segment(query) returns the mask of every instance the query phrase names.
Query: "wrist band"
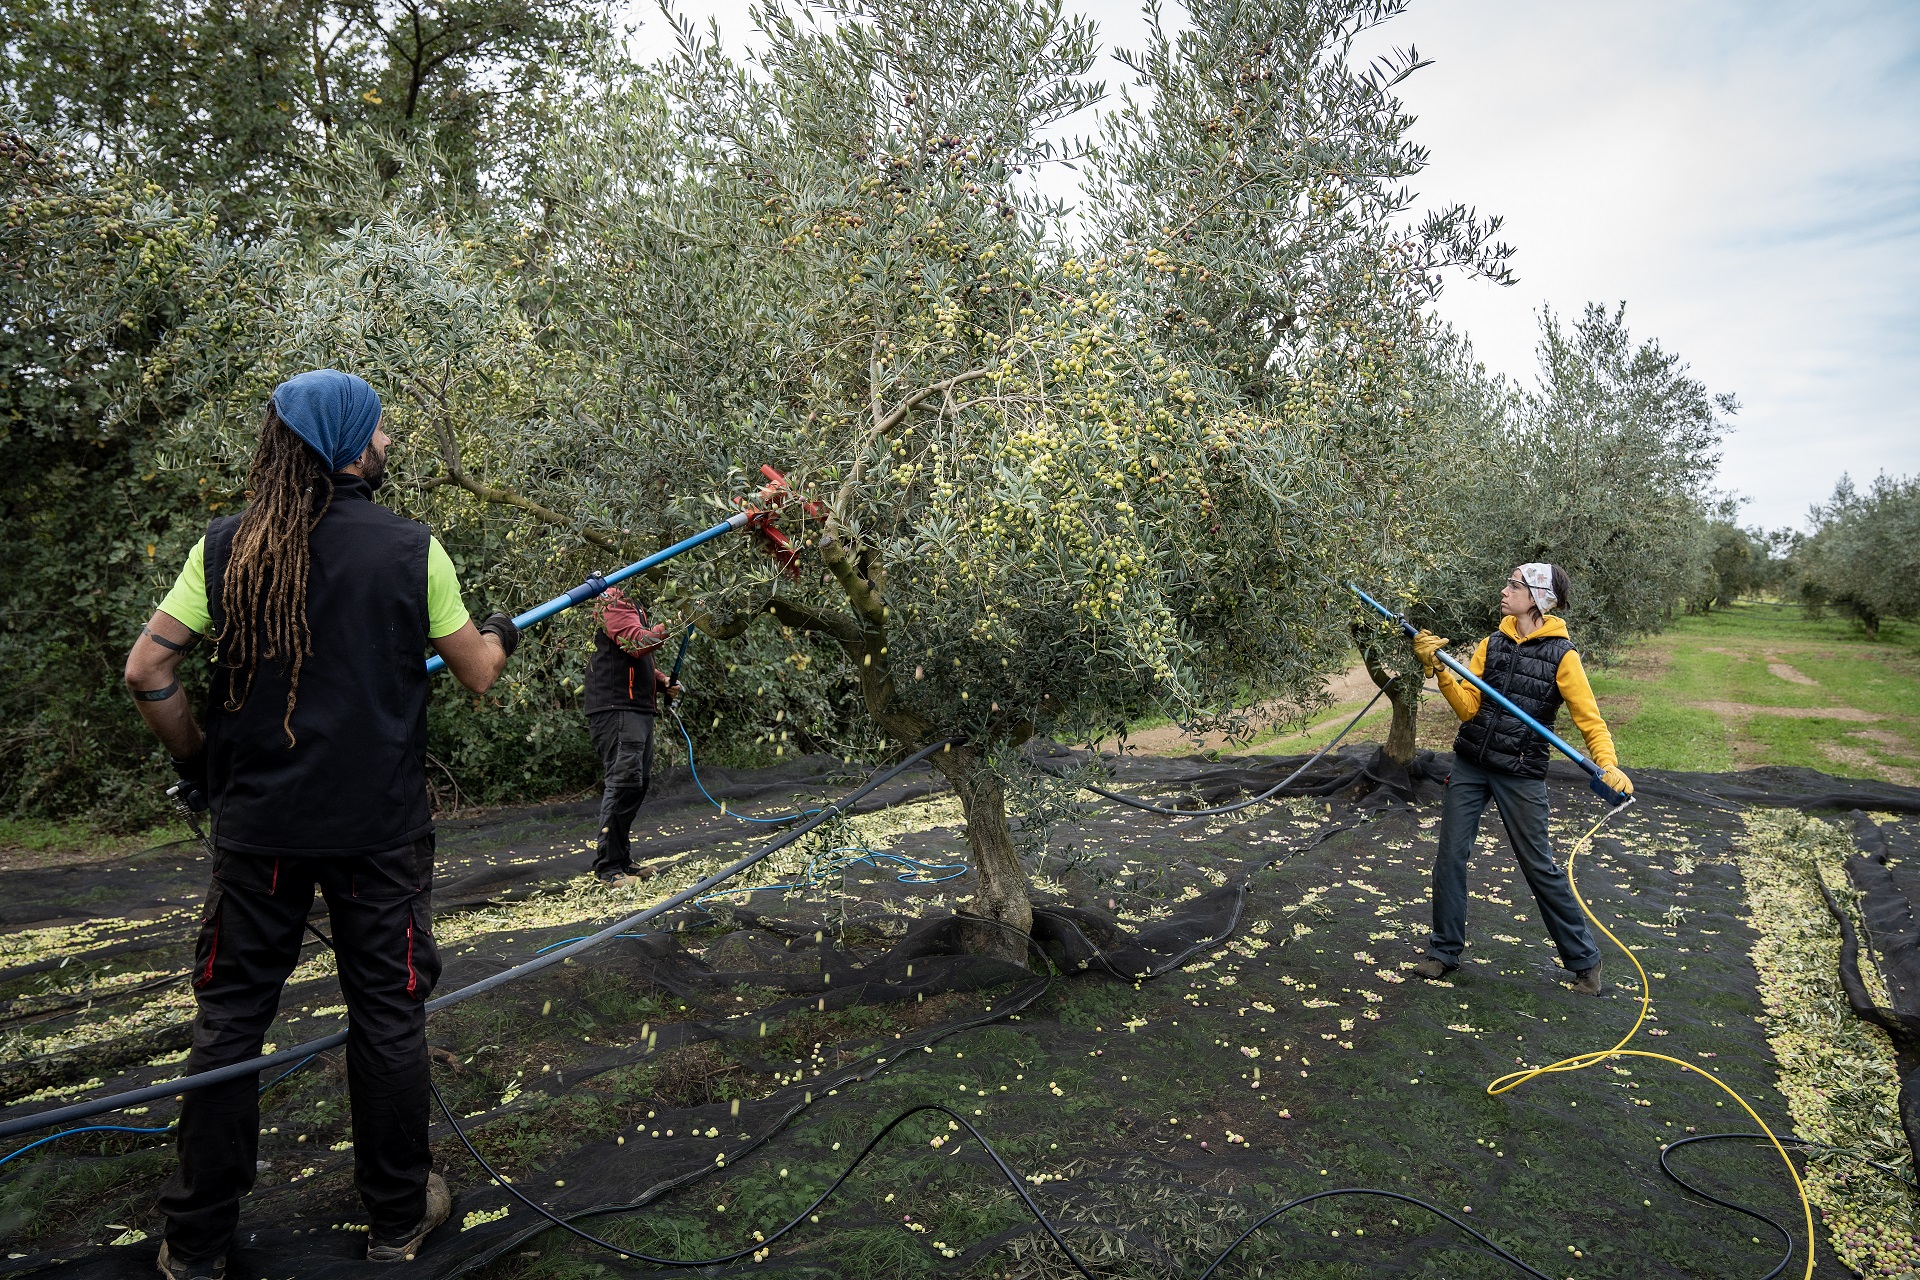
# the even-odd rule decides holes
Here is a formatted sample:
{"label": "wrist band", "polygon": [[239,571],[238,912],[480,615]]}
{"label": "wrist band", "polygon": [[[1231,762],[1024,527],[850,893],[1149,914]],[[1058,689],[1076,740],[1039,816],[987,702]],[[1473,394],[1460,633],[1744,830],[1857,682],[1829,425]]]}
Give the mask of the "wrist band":
{"label": "wrist band", "polygon": [[172,697],[179,689],[179,684],[176,679],[161,689],[144,691],[140,690],[131,691],[132,696],[136,701],[151,702],[157,702],[164,701]]}

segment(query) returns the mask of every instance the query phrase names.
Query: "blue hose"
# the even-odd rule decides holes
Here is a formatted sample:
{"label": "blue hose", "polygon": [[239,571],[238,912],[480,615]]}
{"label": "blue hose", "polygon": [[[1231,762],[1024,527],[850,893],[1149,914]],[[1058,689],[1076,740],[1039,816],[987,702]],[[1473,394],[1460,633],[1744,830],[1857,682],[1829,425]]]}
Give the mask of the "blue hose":
{"label": "blue hose", "polygon": [[[171,1132],[176,1124],[177,1120],[157,1128],[146,1128],[116,1125],[99,1125],[85,1126],[56,1133],[30,1143],[0,1158],[0,1165],[4,1165],[20,1155],[64,1137],[91,1132],[122,1132],[140,1134],[162,1134]],[[318,1055],[310,1054],[258,1089],[262,1096],[269,1090],[306,1066]]]}
{"label": "blue hose", "polygon": [[269,1090],[303,1068],[311,1062],[318,1054],[311,1054],[296,1063],[286,1071],[259,1089],[259,1093],[263,1095]]}
{"label": "blue hose", "polygon": [[144,1134],[157,1134],[171,1132],[173,1123],[157,1128],[143,1128],[115,1125],[93,1125],[62,1131],[37,1140],[12,1152],[0,1157],[0,1166],[30,1151],[59,1139],[83,1133],[105,1131]]}
{"label": "blue hose", "polygon": [[740,821],[759,824],[778,824],[813,816],[822,810],[811,809],[770,817],[755,817],[729,811],[725,804],[712,797],[700,779],[694,759],[694,751],[690,734],[677,711],[670,706],[671,711],[686,743],[690,773],[702,795],[724,815]]}
{"label": "blue hose", "polygon": [[[790,891],[814,888],[836,873],[863,863],[881,870],[883,860],[901,869],[895,883],[908,884],[938,884],[964,876],[970,868],[966,863],[938,864],[857,846],[843,846],[811,859],[800,880],[794,882],[716,890],[695,900],[696,907],[714,898],[774,891]],[[858,856],[822,864],[822,858],[830,859],[847,852]],[[944,875],[932,874],[941,871],[949,873]]]}

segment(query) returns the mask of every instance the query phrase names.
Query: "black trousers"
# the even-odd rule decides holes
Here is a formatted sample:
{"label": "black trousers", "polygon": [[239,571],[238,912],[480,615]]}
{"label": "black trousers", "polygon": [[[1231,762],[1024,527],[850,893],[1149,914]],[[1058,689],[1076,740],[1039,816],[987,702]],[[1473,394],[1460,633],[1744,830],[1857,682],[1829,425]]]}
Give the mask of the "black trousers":
{"label": "black trousers", "polygon": [[630,829],[649,789],[653,754],[654,715],[625,709],[595,712],[588,715],[590,735],[603,765],[605,781],[599,816],[599,833],[593,872],[603,878],[631,870]]}
{"label": "black trousers", "polygon": [[[217,851],[192,972],[198,1007],[187,1072],[211,1070],[256,1056],[277,1010],[282,987],[295,966],[316,885],[326,901],[350,1027],[346,1048],[356,1180],[375,1240],[395,1238],[415,1227],[425,1212],[425,1185],[430,1166],[428,1069],[424,1004],[442,969],[432,933],[432,835],[387,854],[334,858],[282,858]],[[186,1094],[177,1133],[178,1165],[158,1198],[172,1258],[200,1262],[227,1253],[238,1221],[240,1201],[254,1186],[259,1132],[259,1074],[253,1074]],[[289,1171],[275,1167],[270,1176],[284,1179]]]}

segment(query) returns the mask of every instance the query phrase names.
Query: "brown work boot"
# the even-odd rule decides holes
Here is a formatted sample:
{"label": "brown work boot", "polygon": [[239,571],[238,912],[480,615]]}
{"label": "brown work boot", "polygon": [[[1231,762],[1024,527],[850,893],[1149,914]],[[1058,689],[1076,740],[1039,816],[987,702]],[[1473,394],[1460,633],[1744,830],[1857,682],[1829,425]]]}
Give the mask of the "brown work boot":
{"label": "brown work boot", "polygon": [[600,883],[611,889],[625,889],[653,878],[656,873],[653,868],[647,867],[631,866],[600,877]]}
{"label": "brown work boot", "polygon": [[1456,970],[1458,966],[1446,964],[1429,956],[1415,964],[1412,971],[1415,975],[1427,980],[1441,980]]}
{"label": "brown work boot", "polygon": [[162,1242],[157,1259],[157,1270],[171,1280],[224,1280],[226,1272],[226,1258],[222,1256],[208,1261],[191,1263],[172,1259],[168,1245]]}
{"label": "brown work boot", "polygon": [[452,1208],[450,1193],[442,1176],[431,1171],[427,1179],[425,1211],[420,1222],[405,1237],[385,1242],[369,1241],[366,1257],[369,1263],[398,1263],[412,1261],[427,1235],[449,1218]]}
{"label": "brown work boot", "polygon": [[1575,972],[1571,989],[1577,994],[1597,996],[1603,992],[1602,965],[1597,961],[1592,967]]}

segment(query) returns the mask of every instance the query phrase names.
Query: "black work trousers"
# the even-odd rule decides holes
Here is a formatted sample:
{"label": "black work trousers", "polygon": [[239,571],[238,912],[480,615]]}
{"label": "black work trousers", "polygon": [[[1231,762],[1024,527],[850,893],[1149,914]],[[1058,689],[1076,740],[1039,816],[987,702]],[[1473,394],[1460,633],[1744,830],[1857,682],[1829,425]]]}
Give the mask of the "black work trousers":
{"label": "black work trousers", "polygon": [[653,755],[654,715],[633,710],[606,710],[588,715],[590,735],[603,765],[605,781],[599,816],[599,833],[593,870],[596,876],[604,879],[620,873],[631,873],[630,829],[649,789]]}
{"label": "black work trousers", "polygon": [[1600,962],[1600,954],[1566,872],[1555,859],[1549,837],[1550,802],[1544,778],[1524,777],[1457,757],[1447,784],[1433,876],[1433,930],[1426,955],[1451,968],[1460,965],[1465,944],[1468,903],[1468,865],[1488,801],[1496,802],[1517,862],[1534,895],[1544,925],[1559,951],[1564,968],[1576,974]]}
{"label": "black work trousers", "polygon": [[[406,848],[379,855],[299,859],[217,851],[192,972],[198,1008],[186,1070],[195,1074],[258,1056],[287,978],[295,967],[316,885],[325,898],[349,1022],[346,1052],[356,1179],[375,1240],[397,1238],[416,1226],[425,1212],[425,1185],[430,1166],[428,1065],[424,1005],[442,968],[432,934],[433,839],[430,834]],[[171,1257],[199,1262],[226,1254],[238,1222],[240,1201],[254,1187],[259,1133],[259,1074],[255,1073],[186,1094],[177,1131],[178,1165],[159,1197]]]}

